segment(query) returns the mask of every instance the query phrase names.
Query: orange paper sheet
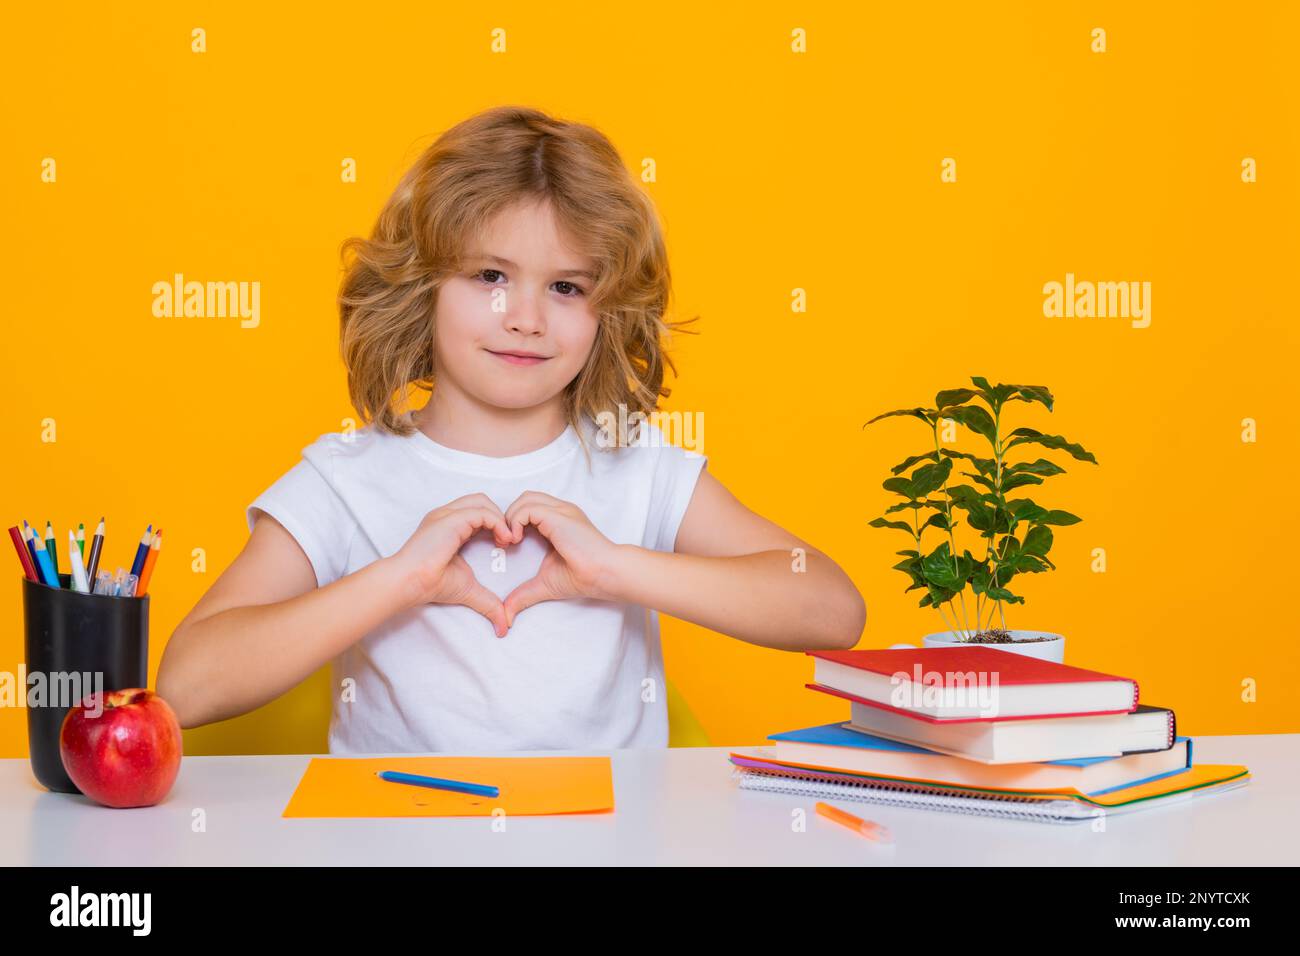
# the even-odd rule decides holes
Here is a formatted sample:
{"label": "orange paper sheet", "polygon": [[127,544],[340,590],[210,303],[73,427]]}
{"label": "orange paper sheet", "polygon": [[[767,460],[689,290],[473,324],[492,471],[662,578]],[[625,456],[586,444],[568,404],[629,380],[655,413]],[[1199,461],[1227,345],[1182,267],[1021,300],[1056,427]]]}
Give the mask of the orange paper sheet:
{"label": "orange paper sheet", "polygon": [[[317,818],[488,816],[499,808],[509,815],[535,815],[610,812],[614,807],[610,757],[426,757],[315,757],[310,762],[282,816]],[[491,798],[384,781],[376,775],[383,769],[496,786],[500,789],[499,797]]]}

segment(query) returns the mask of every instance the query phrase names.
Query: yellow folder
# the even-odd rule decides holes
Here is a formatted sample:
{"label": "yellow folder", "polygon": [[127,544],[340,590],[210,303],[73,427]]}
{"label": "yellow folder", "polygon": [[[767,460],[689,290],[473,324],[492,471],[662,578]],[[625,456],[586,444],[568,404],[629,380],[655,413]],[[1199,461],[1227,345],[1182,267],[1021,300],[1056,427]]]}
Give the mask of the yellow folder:
{"label": "yellow folder", "polygon": [[[476,757],[422,756],[418,757],[313,757],[283,812],[282,817],[409,817],[490,816],[498,809],[509,815],[535,815],[610,812],[614,805],[610,757]],[[486,797],[385,781],[376,775],[384,769],[499,787],[499,797]]]}

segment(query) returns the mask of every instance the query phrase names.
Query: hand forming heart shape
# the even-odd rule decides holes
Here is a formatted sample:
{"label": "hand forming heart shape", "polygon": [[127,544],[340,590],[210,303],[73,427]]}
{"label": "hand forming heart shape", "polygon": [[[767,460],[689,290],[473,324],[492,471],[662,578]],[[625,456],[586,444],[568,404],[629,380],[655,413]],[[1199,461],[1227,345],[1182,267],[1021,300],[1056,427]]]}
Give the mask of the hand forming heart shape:
{"label": "hand forming heart shape", "polygon": [[[612,565],[617,546],[606,538],[577,506],[541,492],[526,491],[503,513],[487,495],[471,493],[429,513],[394,558],[407,569],[416,595],[412,603],[461,604],[489,619],[498,637],[503,637],[521,611],[540,602],[584,597],[610,599],[603,584],[606,570]],[[550,546],[536,575],[520,584],[502,600],[478,581],[469,565],[459,553],[464,544],[480,530],[490,530],[498,547],[504,548],[521,541],[527,525],[535,526]]]}

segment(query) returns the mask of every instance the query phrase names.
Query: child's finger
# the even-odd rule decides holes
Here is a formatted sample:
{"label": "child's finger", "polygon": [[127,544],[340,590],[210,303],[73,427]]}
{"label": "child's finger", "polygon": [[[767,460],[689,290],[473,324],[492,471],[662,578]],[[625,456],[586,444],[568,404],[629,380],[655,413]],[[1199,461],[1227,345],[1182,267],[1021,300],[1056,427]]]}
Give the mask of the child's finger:
{"label": "child's finger", "polygon": [[540,577],[535,576],[523,582],[510,592],[503,603],[505,611],[507,626],[513,626],[514,619],[521,611],[536,604],[552,599],[549,589],[542,581]]}
{"label": "child's finger", "polygon": [[453,517],[458,521],[457,532],[462,545],[481,528],[487,528],[491,530],[498,541],[507,540],[511,532],[502,515],[497,511],[480,506],[461,509],[454,512]]}
{"label": "child's finger", "polygon": [[513,518],[522,510],[530,506],[539,504],[552,505],[560,503],[558,499],[541,492],[533,491],[524,491],[506,510],[504,515],[508,523],[514,525]]}
{"label": "child's finger", "polygon": [[493,626],[494,632],[498,638],[503,637],[507,631],[509,626],[505,609],[501,600],[493,593],[480,583],[475,580],[460,603],[485,617]]}
{"label": "child's finger", "polygon": [[549,540],[554,529],[555,510],[551,507],[540,503],[521,506],[510,521],[516,542],[521,540],[524,528],[529,525],[533,525]]}
{"label": "child's finger", "polygon": [[485,508],[498,514],[503,514],[493,499],[481,492],[466,495],[452,501],[446,507],[455,509],[470,508]]}

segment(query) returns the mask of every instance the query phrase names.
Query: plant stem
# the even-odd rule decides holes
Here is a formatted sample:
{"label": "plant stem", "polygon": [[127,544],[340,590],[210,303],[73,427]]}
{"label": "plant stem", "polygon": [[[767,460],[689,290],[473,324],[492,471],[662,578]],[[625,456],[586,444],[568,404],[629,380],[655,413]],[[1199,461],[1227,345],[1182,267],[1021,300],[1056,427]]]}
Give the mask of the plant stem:
{"label": "plant stem", "polygon": [[[943,483],[945,501],[945,516],[950,542],[950,549],[954,564],[954,574],[959,572],[959,563],[952,524],[951,498],[948,489],[948,483],[946,477]],[[936,454],[936,466],[941,466],[943,460],[938,435],[938,424],[941,418],[936,414],[932,427],[932,433]],[[965,582],[963,580],[961,588],[957,593],[961,603],[962,624],[969,634],[969,621],[967,617],[964,599]],[[954,618],[957,611],[954,607]]]}
{"label": "plant stem", "polygon": [[940,616],[944,623],[944,626],[949,629],[949,631],[955,635],[961,633],[956,627],[949,623],[947,616],[943,612],[941,605],[937,604],[933,604],[934,608],[938,611]]}
{"label": "plant stem", "polygon": [[[1001,559],[993,545],[996,535],[996,524],[997,514],[999,510],[1006,512],[1005,503],[1005,498],[1002,491],[1002,483],[1004,450],[1001,445],[1000,436],[1000,419],[1001,407],[1000,403],[995,411],[994,453],[996,464],[996,473],[994,485],[995,505],[994,525],[990,538],[990,546],[996,561],[992,577],[992,586],[997,589],[997,576],[1000,569]],[[999,597],[996,601],[996,610],[1002,615],[1002,602]],[[1003,615],[1003,623],[1005,628],[1005,619]]]}

